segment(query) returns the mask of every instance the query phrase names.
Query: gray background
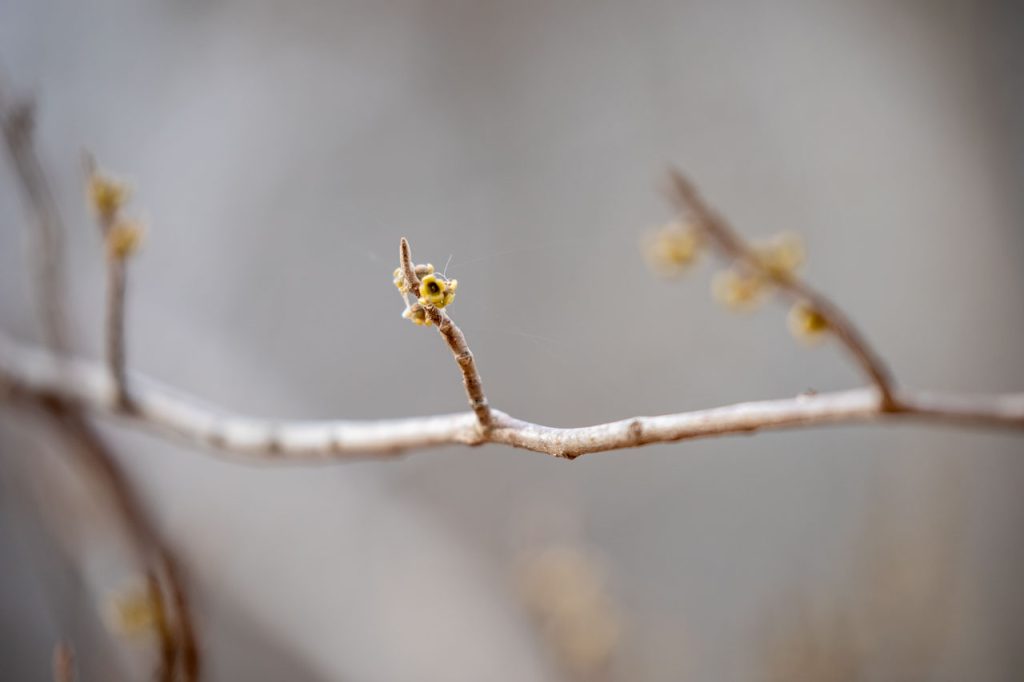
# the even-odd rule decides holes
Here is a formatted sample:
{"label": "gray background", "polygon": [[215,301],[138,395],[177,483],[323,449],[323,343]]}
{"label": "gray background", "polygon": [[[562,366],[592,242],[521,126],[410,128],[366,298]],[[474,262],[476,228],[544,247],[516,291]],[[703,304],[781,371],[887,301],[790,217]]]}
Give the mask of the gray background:
{"label": "gray background", "polygon": [[[669,163],[683,167],[738,227],[753,237],[797,229],[809,244],[808,278],[843,305],[909,385],[984,392],[1023,389],[1022,158],[1021,19],[1012,3],[944,2],[262,2],[6,0],[0,4],[0,64],[7,83],[38,98],[40,150],[55,180],[68,229],[74,318],[82,354],[98,356],[102,312],[103,254],[82,198],[79,153],[86,146],[108,167],[130,178],[150,233],[131,271],[129,357],[137,369],[239,411],[278,416],[371,418],[457,411],[465,405],[456,368],[436,334],[407,324],[390,281],[400,235],[410,237],[416,259],[448,266],[461,285],[452,313],[471,342],[492,404],[518,416],[555,425],[576,425],[854,385],[861,380],[834,346],[808,350],[790,340],[779,305],[745,317],[724,312],[709,298],[709,263],[678,283],[650,276],[637,249],[643,231],[671,217],[659,190]],[[1024,612],[1019,537],[1024,444],[1019,435],[904,426],[836,428],[687,443],[599,455],[571,464],[501,447],[424,452],[399,461],[307,469],[238,467],[142,435],[113,429],[128,465],[184,556],[196,594],[210,679],[493,680],[566,679],[516,595],[513,566],[524,545],[571,542],[599,556],[625,633],[610,679],[765,679],[764,640],[787,630],[805,602],[850,604],[885,591],[860,576],[865,554],[881,565],[912,566],[880,624],[873,615],[858,627],[891,629],[895,652],[877,654],[863,679],[1017,679]],[[142,679],[148,662],[145,644],[111,643],[94,615],[105,594],[133,575],[116,534],[50,439],[17,413],[3,411],[0,513],[0,668],[4,679],[45,679],[52,642],[70,634],[81,652],[84,679]],[[4,333],[38,340],[23,241],[25,216],[7,167],[0,171],[0,306]],[[940,617],[950,624],[935,655],[899,645],[918,625]]]}

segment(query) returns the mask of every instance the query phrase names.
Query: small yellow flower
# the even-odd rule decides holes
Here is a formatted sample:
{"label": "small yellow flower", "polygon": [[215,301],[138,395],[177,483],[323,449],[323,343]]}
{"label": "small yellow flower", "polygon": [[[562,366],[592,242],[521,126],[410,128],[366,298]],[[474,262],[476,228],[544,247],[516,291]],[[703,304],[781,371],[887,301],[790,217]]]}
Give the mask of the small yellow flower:
{"label": "small yellow flower", "polygon": [[769,276],[779,279],[785,279],[793,276],[805,260],[805,249],[802,240],[799,235],[793,232],[783,232],[771,239],[768,243],[755,247],[761,264]]}
{"label": "small yellow flower", "polygon": [[673,222],[650,234],[645,241],[644,252],[650,267],[660,274],[667,276],[676,276],[683,272],[697,260],[703,247],[703,238],[696,226]]}
{"label": "small yellow flower", "polygon": [[769,288],[769,284],[763,276],[753,273],[741,272],[730,269],[716,274],[712,282],[713,295],[718,301],[731,309],[741,311],[752,310],[761,302]]}
{"label": "small yellow flower", "polygon": [[127,202],[131,193],[129,185],[94,171],[89,177],[88,186],[88,192],[90,204],[100,219],[110,221]]}
{"label": "small yellow flower", "polygon": [[443,308],[451,304],[454,298],[458,283],[456,279],[446,280],[441,276],[431,273],[424,277],[421,282],[420,289],[420,297],[419,301],[420,305],[431,305],[437,308]]}
{"label": "small yellow flower", "polygon": [[107,230],[106,239],[109,256],[122,261],[132,255],[140,245],[144,234],[144,228],[141,222],[137,220],[120,218]]}
{"label": "small yellow flower", "polygon": [[116,634],[126,637],[134,637],[145,634],[156,629],[161,619],[160,608],[150,591],[142,588],[125,593],[112,596],[107,603],[106,614],[107,626]]}
{"label": "small yellow flower", "polygon": [[816,342],[821,340],[830,329],[829,323],[826,317],[808,303],[803,301],[795,304],[791,309],[788,316],[788,325],[791,332],[798,339],[808,342]]}
{"label": "small yellow flower", "polygon": [[430,326],[432,323],[430,319],[426,314],[425,309],[420,304],[416,303],[406,308],[402,315],[403,318],[411,320],[414,324],[422,326]]}

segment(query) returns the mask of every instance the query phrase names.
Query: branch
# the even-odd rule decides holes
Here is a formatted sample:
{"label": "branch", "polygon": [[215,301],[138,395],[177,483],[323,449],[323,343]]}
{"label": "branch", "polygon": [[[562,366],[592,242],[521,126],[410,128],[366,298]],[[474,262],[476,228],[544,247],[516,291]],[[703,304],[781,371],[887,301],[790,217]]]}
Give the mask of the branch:
{"label": "branch", "polygon": [[474,412],[404,419],[360,421],[284,421],[233,415],[137,375],[132,376],[133,406],[129,411],[119,404],[109,374],[99,365],[69,360],[61,363],[51,354],[14,345],[0,338],[0,399],[25,402],[57,400],[97,414],[117,417],[133,427],[174,438],[185,443],[245,457],[251,463],[333,461],[392,455],[407,451],[445,445],[495,443],[570,459],[591,453],[635,447],[650,444],[777,429],[901,419],[915,419],[955,425],[976,425],[1024,430],[1024,393],[989,396],[971,396],[902,390],[897,397],[902,408],[897,413],[884,409],[872,388],[747,403],[652,417],[639,417],[581,428],[556,428],[518,420],[498,410],[492,410],[492,428],[481,433]]}
{"label": "branch", "polygon": [[738,234],[727,221],[706,203],[694,186],[678,171],[673,168],[670,172],[673,200],[683,212],[689,215],[710,241],[724,257],[737,261],[769,278],[778,289],[793,298],[804,301],[827,320],[828,325],[879,391],[883,409],[887,411],[897,411],[903,408],[896,393],[894,380],[886,364],[857,329],[850,319],[831,301],[791,272],[775,270],[765,267],[757,251]]}
{"label": "branch", "polygon": [[53,682],[75,682],[76,676],[75,661],[74,652],[69,643],[65,641],[60,641],[54,647],[51,660]]}
{"label": "branch", "polygon": [[121,212],[131,192],[125,184],[102,174],[97,167],[93,156],[87,152],[83,158],[88,183],[89,195],[99,231],[105,245],[106,265],[107,269],[105,335],[106,360],[115,384],[118,400],[129,408],[130,402],[126,376],[125,305],[127,262],[141,240],[141,226],[138,222],[125,218]]}
{"label": "branch", "polygon": [[[131,541],[139,555],[140,562],[147,566],[146,577],[149,593],[158,613],[157,632],[161,650],[157,679],[163,682],[173,682],[180,657],[185,680],[192,681],[198,679],[198,656],[192,624],[191,611],[185,598],[177,561],[169,547],[161,541],[151,518],[127,476],[119,466],[111,448],[99,433],[80,413],[81,405],[53,399],[44,399],[38,403],[55,427],[55,431],[105,487],[119,516],[126,524]],[[167,585],[174,610],[172,614],[168,608],[161,588],[162,583]],[[128,409],[121,403],[117,403],[120,409]]]}
{"label": "branch", "polygon": [[[433,305],[427,304],[422,306],[426,315],[432,324],[436,326],[453,354],[461,372],[469,404],[475,414],[481,430],[485,433],[494,425],[492,411],[483,390],[482,381],[476,366],[474,356],[469,348],[464,335],[446,313]],[[402,273],[407,287],[414,297],[419,298],[421,284],[411,257],[411,251],[407,240],[403,237],[400,242],[400,260]]]}
{"label": "branch", "polygon": [[[199,679],[199,658],[191,614],[176,559],[168,546],[163,543],[153,521],[118,463],[113,450],[73,403],[42,398],[35,403],[52,422],[58,435],[62,436],[84,465],[102,481],[117,510],[130,531],[131,539],[146,566],[148,580],[165,582],[174,608],[171,622],[165,618],[158,633],[161,642],[162,656],[158,671],[159,679],[172,682],[179,657],[185,682]],[[34,118],[31,103],[26,102],[8,109],[0,88],[0,118],[10,157],[28,206],[36,219],[37,229],[33,231],[38,308],[42,314],[47,345],[62,358],[68,352],[69,342],[63,269],[63,231],[53,194],[34,147]],[[111,296],[119,310],[108,310],[108,325],[120,339],[111,342],[111,366],[115,381],[115,396],[121,410],[130,409],[124,390],[123,307],[123,270],[113,283]],[[108,242],[108,254],[115,253],[123,260],[138,241],[138,229],[130,224],[118,232],[117,248],[111,248],[111,234],[115,233],[115,215],[102,215],[101,227]],[[59,374],[64,371],[60,360],[53,367]]]}
{"label": "branch", "polygon": [[48,346],[57,351],[69,351],[69,336],[66,309],[65,282],[63,266],[63,238],[57,204],[47,177],[35,152],[33,142],[35,113],[32,101],[26,100],[16,103],[7,103],[0,83],[0,123],[10,159],[26,205],[36,224],[36,229],[31,233],[36,281],[37,309],[42,317],[44,335]]}

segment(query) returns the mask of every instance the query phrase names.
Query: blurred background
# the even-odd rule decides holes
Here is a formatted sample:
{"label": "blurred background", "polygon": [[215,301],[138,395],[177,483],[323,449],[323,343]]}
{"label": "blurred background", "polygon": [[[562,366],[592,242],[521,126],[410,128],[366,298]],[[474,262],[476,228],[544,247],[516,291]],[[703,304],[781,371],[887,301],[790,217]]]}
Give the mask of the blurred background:
{"label": "blurred background", "polygon": [[[148,223],[146,244],[131,266],[128,325],[132,367],[233,410],[265,416],[383,418],[463,410],[465,401],[456,367],[435,332],[406,323],[391,281],[400,235],[409,237],[416,261],[444,264],[461,285],[452,313],[473,347],[492,404],[526,420],[573,426],[856,385],[862,380],[833,344],[810,349],[793,342],[778,304],[749,315],[729,314],[709,296],[711,261],[679,280],[661,280],[646,269],[639,247],[643,232],[672,218],[661,190],[669,163],[683,168],[738,228],[753,238],[795,229],[808,244],[807,277],[848,311],[908,385],[979,392],[1023,389],[1024,211],[1024,24],[1018,3],[970,1],[776,2],[272,2],[261,0],[6,0],[0,4],[0,67],[7,89],[38,101],[38,147],[55,185],[66,225],[76,350],[99,358],[104,274],[102,245],[83,198],[82,149],[135,185],[133,207]],[[424,451],[399,460],[307,468],[240,466],[105,422],[124,462],[185,564],[209,680],[1017,680],[1024,662],[1023,440],[1017,434],[907,425],[842,427],[700,441],[588,456],[574,464],[499,446]],[[108,506],[41,424],[8,407],[0,411],[0,670],[5,680],[44,680],[55,641],[73,641],[83,680],[150,679],[154,638],[118,636],[104,622],[105,601],[139,576]],[[0,312],[3,332],[27,343],[40,341],[25,245],[27,215],[7,164],[0,171]]]}

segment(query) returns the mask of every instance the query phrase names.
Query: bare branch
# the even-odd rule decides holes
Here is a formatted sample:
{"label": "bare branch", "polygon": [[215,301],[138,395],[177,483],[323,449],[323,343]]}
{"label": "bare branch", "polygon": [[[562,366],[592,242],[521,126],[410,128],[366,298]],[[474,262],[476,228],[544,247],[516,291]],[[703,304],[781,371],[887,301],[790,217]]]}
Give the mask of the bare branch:
{"label": "bare branch", "polygon": [[[483,390],[482,381],[478,372],[473,354],[469,348],[463,333],[445,312],[432,305],[425,305],[424,310],[431,323],[436,326],[453,354],[461,372],[470,407],[474,411],[481,430],[485,433],[493,426],[493,414]],[[409,290],[417,299],[420,295],[420,281],[412,261],[410,248],[407,240],[403,237],[400,242],[400,260],[402,272]]]}
{"label": "bare branch", "polygon": [[126,262],[122,259],[107,257],[107,292],[105,330],[106,358],[114,383],[118,401],[126,408],[130,408],[130,395],[128,391],[127,380],[125,341],[125,324],[124,315],[126,280]]}
{"label": "bare branch", "polygon": [[62,641],[55,644],[51,659],[53,682],[75,682],[76,677],[74,652],[69,643]]}
{"label": "bare branch", "polygon": [[897,411],[903,408],[898,399],[892,374],[880,356],[871,346],[848,317],[830,300],[793,274],[765,269],[757,253],[731,226],[726,220],[706,203],[694,186],[678,170],[672,169],[670,173],[673,199],[681,211],[689,215],[723,256],[742,263],[748,267],[769,277],[779,290],[796,299],[805,301],[826,319],[830,328],[878,390],[883,409],[887,411]]}
{"label": "bare branch", "polygon": [[870,388],[740,404],[661,416],[639,417],[587,427],[557,428],[521,421],[494,409],[492,429],[481,433],[475,414],[467,413],[404,419],[365,421],[281,421],[232,415],[136,375],[132,379],[134,401],[132,411],[119,406],[110,376],[101,366],[70,360],[61,367],[50,353],[16,347],[0,338],[0,397],[18,401],[60,401],[94,413],[118,417],[133,427],[177,438],[183,442],[246,457],[243,461],[262,462],[340,461],[363,457],[379,457],[442,445],[496,443],[571,459],[585,454],[682,440],[776,429],[897,419],[916,419],[956,425],[974,425],[1024,430],[1024,393],[988,396],[965,396],[912,391],[899,393],[900,412],[889,412],[879,404],[876,391]]}
{"label": "bare branch", "polygon": [[[175,679],[175,668],[180,657],[185,682],[198,679],[199,660],[192,620],[176,559],[161,539],[154,523],[117,461],[112,449],[80,412],[80,407],[65,401],[44,398],[36,402],[84,465],[101,480],[125,523],[150,577],[166,583],[174,608],[173,623],[160,632],[163,654],[158,672],[161,679],[170,682]],[[9,109],[0,91],[0,118],[11,161],[30,209],[36,218],[37,228],[31,233],[34,238],[33,251],[36,255],[37,303],[43,318],[47,344],[62,359],[69,350],[69,342],[63,269],[63,230],[49,182],[35,151],[33,137],[33,109],[28,102]],[[114,298],[114,305],[108,306],[109,352],[117,402],[125,412],[130,409],[124,390],[123,313],[124,274],[122,257],[120,274],[114,273],[109,295]],[[109,216],[100,224],[104,235],[108,237],[113,224]],[[62,360],[55,360],[53,370],[63,373]]]}
{"label": "bare branch", "polygon": [[128,257],[138,243],[140,228],[133,222],[124,220],[120,214],[129,193],[127,186],[101,174],[91,153],[85,152],[84,165],[91,203],[105,248],[107,274],[104,337],[106,360],[115,384],[118,399],[126,408],[130,406],[130,398],[126,379],[125,302]]}
{"label": "bare branch", "polygon": [[[130,481],[120,467],[110,447],[99,433],[79,412],[85,406],[50,397],[41,399],[37,403],[55,426],[55,431],[65,439],[67,445],[102,483],[125,524],[142,563],[154,567],[147,570],[147,579],[151,592],[156,592],[162,614],[158,629],[162,653],[158,679],[170,681],[175,678],[175,670],[180,657],[186,675],[183,679],[191,681],[197,679],[198,659],[191,614],[183,594],[177,562],[171,551],[160,538],[155,524]],[[159,587],[166,583],[174,608],[173,623]],[[62,368],[54,367],[56,373],[63,374]],[[127,410],[122,404],[118,403],[120,410]]]}
{"label": "bare branch", "polygon": [[48,346],[55,351],[69,351],[68,319],[66,309],[63,239],[59,213],[49,181],[35,152],[34,141],[35,110],[30,99],[14,103],[8,102],[0,88],[0,122],[10,158],[26,205],[37,227],[30,235],[34,242],[32,252],[36,260],[35,265],[37,310],[42,317],[44,335]]}

